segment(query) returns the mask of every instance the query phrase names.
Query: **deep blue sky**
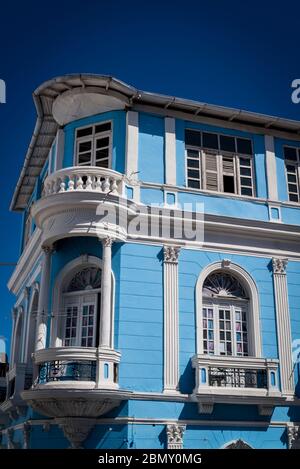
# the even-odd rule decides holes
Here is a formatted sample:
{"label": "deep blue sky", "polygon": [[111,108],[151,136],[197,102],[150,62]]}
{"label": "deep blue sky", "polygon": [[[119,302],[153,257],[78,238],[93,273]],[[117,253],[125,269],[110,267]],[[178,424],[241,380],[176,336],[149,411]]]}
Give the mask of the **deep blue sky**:
{"label": "deep blue sky", "polygon": [[[296,105],[291,103],[291,80],[300,77],[299,43],[300,21],[300,2],[248,1],[165,1],[150,1],[64,0],[48,2],[26,0],[22,2],[2,3],[0,9],[0,77],[7,83],[7,104],[0,106],[0,154],[2,165],[0,175],[1,193],[0,262],[13,262],[18,260],[21,215],[8,212],[8,207],[31,136],[36,117],[31,95],[34,89],[45,80],[65,73],[88,72],[112,75],[143,90],[156,92],[296,119],[300,119],[300,104]],[[0,266],[0,335],[10,336],[10,311],[13,301],[5,286],[12,269]]]}

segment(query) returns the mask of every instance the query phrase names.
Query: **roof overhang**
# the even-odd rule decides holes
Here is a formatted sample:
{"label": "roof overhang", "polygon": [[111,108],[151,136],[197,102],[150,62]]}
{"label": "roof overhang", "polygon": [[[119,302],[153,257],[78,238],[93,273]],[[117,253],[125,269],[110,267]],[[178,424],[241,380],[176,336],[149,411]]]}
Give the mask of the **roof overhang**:
{"label": "roof overhang", "polygon": [[[125,109],[140,105],[162,110],[166,113],[175,111],[183,113],[187,116],[213,118],[228,123],[251,126],[257,129],[264,129],[266,133],[271,131],[284,132],[292,136],[300,138],[300,122],[236,109],[223,107],[181,98],[141,91],[112,77],[92,74],[74,74],[61,76],[45,82],[34,91],[33,97],[37,113],[37,119],[32,138],[28,148],[24,163],[12,200],[10,208],[17,211],[24,210],[32,193],[37,178],[45,162],[54,139],[58,128],[73,120],[87,115],[87,110],[91,115],[101,111],[105,112],[111,105],[113,109]],[[89,93],[89,104],[85,109],[81,98]]]}

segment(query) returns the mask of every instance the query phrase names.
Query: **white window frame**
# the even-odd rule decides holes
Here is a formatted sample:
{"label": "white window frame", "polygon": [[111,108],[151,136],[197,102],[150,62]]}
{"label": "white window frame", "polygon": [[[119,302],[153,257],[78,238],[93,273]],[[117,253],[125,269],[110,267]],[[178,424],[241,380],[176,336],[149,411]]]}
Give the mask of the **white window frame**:
{"label": "white window frame", "polygon": [[[199,132],[201,135],[201,146],[194,146],[189,144],[185,144],[185,167],[186,187],[190,189],[201,190],[206,190],[213,193],[222,193],[231,196],[237,196],[255,198],[256,196],[255,159],[254,161],[253,143],[252,139],[248,137],[242,137],[195,129],[187,128],[184,130],[189,130]],[[234,138],[236,151],[237,149],[237,139],[251,141],[252,151],[251,155],[242,153],[225,151],[220,149],[220,137],[223,136]],[[206,150],[216,154],[217,160],[217,190],[206,189]],[[224,192],[223,179],[223,156],[227,156],[233,158],[234,172],[234,182],[235,192]],[[199,169],[199,179],[188,177],[188,158],[193,159],[197,158],[188,156],[188,150],[198,151]],[[203,147],[202,140],[202,132],[217,135],[219,149],[211,149]],[[247,159],[250,161],[251,176],[243,175],[240,174],[240,158]],[[242,185],[241,180],[242,177],[252,180],[252,185],[247,187],[252,188],[252,195],[242,194],[241,189]],[[199,181],[200,188],[194,188],[190,186],[188,181],[189,179]]]}
{"label": "white window frame", "polygon": [[212,263],[206,266],[200,273],[196,285],[196,346],[197,354],[203,354],[202,312],[203,304],[205,304],[205,297],[203,297],[203,285],[206,279],[211,273],[224,269],[223,263],[226,263],[225,271],[235,276],[242,284],[246,290],[249,298],[248,311],[248,349],[249,357],[262,357],[262,344],[260,318],[260,309],[258,289],[253,279],[248,272],[239,265],[225,259],[222,260]]}
{"label": "white window frame", "polygon": [[[101,291],[101,289],[95,289],[91,290],[87,290],[72,292],[68,292],[63,294],[64,316],[62,327],[63,337],[63,346],[71,346],[88,347],[80,344],[83,337],[82,333],[83,325],[83,307],[87,305],[94,305],[93,334],[93,344],[90,346],[95,348],[96,344],[97,318],[98,304],[98,295]],[[77,318],[76,333],[75,344],[69,345],[65,345],[65,341],[70,338],[66,338],[66,331],[67,311],[68,307],[72,307],[77,306]],[[74,302],[68,303],[68,299],[74,299]],[[93,300],[84,299],[86,297],[93,297]]]}
{"label": "white window frame", "polygon": [[[213,309],[214,339],[214,354],[204,353],[209,356],[220,356],[243,357],[249,356],[249,329],[248,325],[249,319],[248,317],[249,313],[248,300],[230,298],[232,299],[217,297],[213,299],[203,297],[203,302],[201,314],[203,322],[203,309]],[[230,310],[230,318],[231,328],[229,332],[231,332],[231,339],[232,351],[231,355],[222,353],[220,349],[220,337],[219,310]],[[247,335],[247,340],[248,354],[241,354],[237,352],[237,347],[236,332],[240,332],[235,329],[236,322],[235,315],[239,310],[246,313]],[[203,338],[203,345],[205,340],[208,340]],[[225,333],[228,332],[224,329]],[[203,349],[204,351],[204,344]]]}
{"label": "white window frame", "polygon": [[[109,137],[108,158],[108,168],[111,169],[112,165],[113,129],[113,123],[110,119],[106,121],[100,122],[76,128],[75,130],[74,145],[74,162],[75,166],[96,166],[96,142],[97,138],[101,136],[101,138]],[[79,144],[84,142],[91,142],[91,164],[79,164]],[[95,133],[96,126],[101,125],[107,124],[109,123],[112,129],[98,133]],[[79,137],[77,139],[77,132],[88,128],[92,128],[92,134],[87,136]]]}
{"label": "white window frame", "polygon": [[[300,202],[300,147],[298,147],[290,145],[283,145],[283,152],[285,169],[285,173],[286,185],[289,202],[299,204]],[[289,185],[288,176],[289,172],[287,169],[287,165],[292,166],[294,166],[295,170],[296,182],[291,184],[295,184],[297,187],[297,193],[298,201],[291,201],[290,198],[290,194],[297,194],[295,193],[290,193],[289,189]],[[289,160],[285,158],[284,153],[284,149],[287,148],[291,148],[295,150],[296,150],[297,157],[297,161],[293,160]]]}

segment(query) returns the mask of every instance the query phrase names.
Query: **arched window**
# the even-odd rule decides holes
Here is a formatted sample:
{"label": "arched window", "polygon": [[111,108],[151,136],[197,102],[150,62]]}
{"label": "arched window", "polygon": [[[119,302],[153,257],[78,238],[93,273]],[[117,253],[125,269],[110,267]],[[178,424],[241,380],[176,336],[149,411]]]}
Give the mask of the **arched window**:
{"label": "arched window", "polygon": [[222,270],[217,270],[208,275],[203,283],[202,294],[202,320],[203,342],[203,353],[212,355],[245,356],[249,355],[248,327],[249,303],[249,298],[246,291],[240,281],[232,273]]}
{"label": "arched window", "polygon": [[71,278],[65,283],[63,290],[63,311],[61,317],[62,346],[68,346],[96,347],[96,337],[97,323],[99,319],[101,286],[101,272],[100,268],[91,266],[82,268],[73,274]]}
{"label": "arched window", "polygon": [[32,362],[32,355],[35,349],[36,331],[36,325],[37,321],[38,309],[39,293],[38,288],[35,288],[32,295],[29,310],[29,320],[27,334],[27,347],[26,360],[30,365]]}

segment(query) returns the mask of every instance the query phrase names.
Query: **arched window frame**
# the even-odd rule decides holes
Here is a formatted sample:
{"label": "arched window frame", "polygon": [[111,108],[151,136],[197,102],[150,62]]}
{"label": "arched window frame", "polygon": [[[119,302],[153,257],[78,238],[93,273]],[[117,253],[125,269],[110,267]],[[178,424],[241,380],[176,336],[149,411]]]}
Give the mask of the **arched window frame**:
{"label": "arched window frame", "polygon": [[[75,273],[82,269],[92,267],[100,268],[102,272],[102,260],[95,256],[83,255],[66,264],[59,273],[54,284],[52,296],[52,311],[53,311],[50,331],[50,347],[61,347],[63,346],[61,337],[59,337],[60,323],[60,311],[63,311],[64,289],[65,285],[68,284]],[[114,307],[115,285],[115,280],[113,272],[111,270],[112,282],[111,309],[111,348],[113,348],[114,328]]]}
{"label": "arched window frame", "polygon": [[253,447],[247,443],[247,442],[240,438],[240,439],[233,440],[224,444],[221,448],[222,449],[253,449]]}
{"label": "arched window frame", "polygon": [[249,345],[249,356],[262,357],[261,342],[260,313],[259,302],[259,297],[257,287],[252,277],[241,266],[226,260],[212,263],[203,269],[198,278],[196,286],[196,344],[197,354],[203,354],[203,338],[202,319],[203,297],[203,283],[208,276],[216,271],[224,271],[225,273],[229,273],[236,277],[242,284],[249,297],[248,337]]}

